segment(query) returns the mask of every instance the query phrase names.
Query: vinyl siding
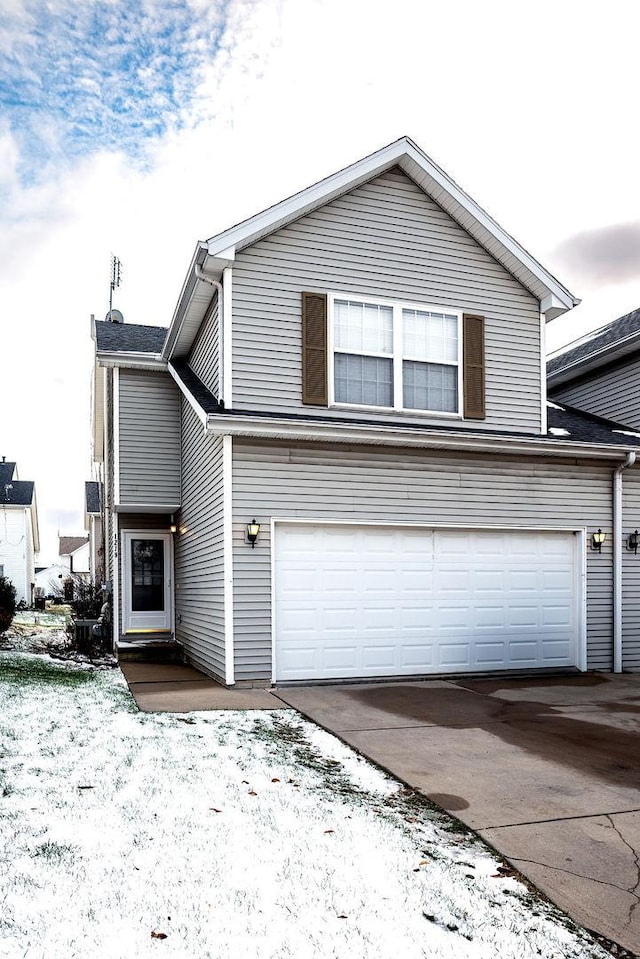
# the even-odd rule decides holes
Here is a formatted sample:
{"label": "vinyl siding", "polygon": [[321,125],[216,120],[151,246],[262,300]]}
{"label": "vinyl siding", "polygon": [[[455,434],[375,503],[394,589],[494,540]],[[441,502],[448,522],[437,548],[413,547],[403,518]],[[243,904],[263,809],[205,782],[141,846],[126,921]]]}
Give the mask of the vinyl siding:
{"label": "vinyl siding", "polygon": [[[233,408],[266,411],[304,411],[309,415],[323,415],[322,409],[302,405],[301,336],[301,291],[314,291],[363,296],[459,310],[485,316],[487,419],[474,422],[474,428],[540,433],[541,411],[539,302],[411,180],[396,168],[238,253],[233,270]],[[376,410],[374,416],[399,422],[442,423],[444,419],[419,413],[403,414]],[[345,419],[363,416],[362,410],[339,410]]]}
{"label": "vinyl siding", "polygon": [[223,681],[225,676],[224,602],[223,577],[223,440],[205,434],[201,423],[188,403],[182,400],[182,478],[183,498],[181,511],[178,515],[178,533],[175,539],[176,637],[183,644],[188,658],[195,666]]}
{"label": "vinyl siding", "polygon": [[188,359],[188,363],[193,371],[217,399],[219,395],[219,377],[218,373],[219,345],[218,297],[216,292],[216,297],[212,310],[203,323]]}
{"label": "vinyl siding", "polygon": [[626,543],[629,533],[640,527],[640,468],[624,471],[622,476],[623,488],[623,671],[640,671],[640,552],[636,554],[626,549]]}
{"label": "vinyl siding", "polygon": [[29,509],[15,506],[1,506],[0,511],[0,564],[4,570],[3,575],[11,580],[16,590],[16,598],[19,603],[22,599],[29,604],[31,599],[30,592],[30,584],[33,580],[33,552],[31,542]]}
{"label": "vinyl siding", "polygon": [[636,359],[631,362],[592,377],[587,381],[560,387],[556,390],[550,389],[550,395],[553,400],[573,406],[591,413],[615,420],[635,430],[640,430],[640,359]]}
{"label": "vinyl siding", "polygon": [[180,405],[178,388],[168,373],[138,370],[120,369],[119,374],[119,452],[120,506],[177,506],[180,502]]}
{"label": "vinyl siding", "polygon": [[[601,528],[609,534],[601,555],[588,551],[587,600],[588,668],[609,669],[612,665],[611,465],[575,461],[547,462],[467,456],[452,457],[432,452],[405,452],[399,462],[398,453],[361,447],[289,446],[233,441],[234,630],[236,679],[271,679],[271,517],[404,523],[462,524],[570,528]],[[245,525],[255,516],[262,528],[254,551],[246,546]]]}

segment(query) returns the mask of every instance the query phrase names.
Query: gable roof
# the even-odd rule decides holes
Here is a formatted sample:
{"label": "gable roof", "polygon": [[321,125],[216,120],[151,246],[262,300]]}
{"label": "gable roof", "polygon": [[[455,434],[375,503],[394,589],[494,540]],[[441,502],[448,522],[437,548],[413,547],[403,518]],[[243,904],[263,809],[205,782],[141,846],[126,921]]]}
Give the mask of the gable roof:
{"label": "gable roof", "polygon": [[547,372],[550,385],[556,386],[588,371],[640,349],[640,309],[636,309],[605,326],[572,343],[561,354],[552,356],[547,363]]}
{"label": "gable roof", "polygon": [[2,461],[0,464],[0,485],[11,482],[13,478],[16,464],[13,462]]}
{"label": "gable roof", "polygon": [[535,296],[541,303],[541,309],[548,321],[571,309],[580,302],[460,187],[407,136],[398,140],[298,193],[217,235],[197,244],[167,336],[162,356],[185,356],[208,309],[212,294],[211,288],[200,282],[201,277],[219,280],[225,267],[232,265],[237,252],[398,165],[428,195]]}
{"label": "gable roof", "polygon": [[31,506],[34,499],[34,481],[21,481],[8,479],[4,481],[0,487],[0,505],[25,506]]}
{"label": "gable roof", "polygon": [[96,321],[95,326],[96,347],[98,352],[116,353],[141,353],[160,354],[167,332],[166,328],[154,326]]}
{"label": "gable roof", "polygon": [[69,555],[86,545],[89,541],[89,537],[59,536],[59,555],[62,556]]}
{"label": "gable roof", "polygon": [[87,481],[85,484],[85,509],[87,514],[99,514],[101,511],[101,500],[100,483],[96,481]]}

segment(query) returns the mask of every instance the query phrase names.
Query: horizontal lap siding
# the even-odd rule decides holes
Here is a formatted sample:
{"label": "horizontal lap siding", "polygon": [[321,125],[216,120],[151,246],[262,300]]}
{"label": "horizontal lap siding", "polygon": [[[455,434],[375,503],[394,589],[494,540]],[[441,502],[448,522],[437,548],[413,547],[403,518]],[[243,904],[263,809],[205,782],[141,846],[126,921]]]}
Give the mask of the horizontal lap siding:
{"label": "horizontal lap siding", "polygon": [[163,505],[180,504],[180,405],[178,388],[168,373],[121,369],[119,376],[119,445],[120,467],[120,505]]}
{"label": "horizontal lap siding", "polygon": [[190,661],[205,672],[225,680],[223,569],[223,508],[222,441],[204,433],[203,426],[188,403],[183,400],[182,475],[182,507],[178,516],[178,532],[175,540],[176,636],[183,645]]}
{"label": "horizontal lap siding", "polygon": [[[487,419],[474,422],[474,427],[540,433],[540,346],[538,301],[402,172],[393,170],[238,253],[234,266],[233,321],[233,387],[235,408],[281,411],[305,411],[311,415],[322,415],[322,409],[302,406],[301,339],[301,294],[303,290],[350,293],[461,310],[485,316],[486,347]],[[374,411],[377,417],[409,422],[443,422],[436,418]],[[362,417],[362,411],[339,411],[346,418]]]}
{"label": "horizontal lap siding", "polygon": [[188,360],[191,368],[215,397],[219,397],[219,386],[218,367],[219,347],[218,332],[219,328],[218,317],[218,302],[216,293],[216,301],[208,318],[204,321]]}
{"label": "horizontal lap siding", "polygon": [[[234,442],[233,482],[234,550],[234,636],[237,678],[271,678],[271,564],[270,517],[312,520],[357,520],[396,523],[472,524],[541,527],[601,528],[609,534],[601,555],[588,552],[588,667],[596,670],[611,668],[612,620],[611,504],[611,466],[595,466],[585,462],[547,463],[481,457],[453,458],[437,453],[401,453],[363,448],[290,447]],[[244,526],[255,516],[262,528],[254,551],[246,546]]]}
{"label": "horizontal lap siding", "polygon": [[624,424],[634,430],[640,430],[640,360],[636,360],[623,366],[592,377],[587,382],[558,388],[549,392],[553,399],[592,413],[612,419]]}
{"label": "horizontal lap siding", "polygon": [[640,468],[623,472],[623,670],[640,671],[640,551],[636,554],[626,549],[626,543],[629,533],[640,527]]}

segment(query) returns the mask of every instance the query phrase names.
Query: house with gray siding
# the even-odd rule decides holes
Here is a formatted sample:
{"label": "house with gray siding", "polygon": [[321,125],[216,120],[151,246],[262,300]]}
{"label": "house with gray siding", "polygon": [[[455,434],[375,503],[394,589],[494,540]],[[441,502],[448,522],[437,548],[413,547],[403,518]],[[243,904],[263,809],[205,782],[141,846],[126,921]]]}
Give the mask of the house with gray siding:
{"label": "house with gray siding", "polygon": [[168,329],[94,321],[93,456],[103,487],[105,560],[114,595],[114,644],[177,641],[187,660],[226,685],[353,680],[523,671],[640,669],[640,652],[623,599],[623,545],[640,437],[606,416],[547,401],[544,325],[563,316],[579,301],[408,138],[403,138],[196,247]]}

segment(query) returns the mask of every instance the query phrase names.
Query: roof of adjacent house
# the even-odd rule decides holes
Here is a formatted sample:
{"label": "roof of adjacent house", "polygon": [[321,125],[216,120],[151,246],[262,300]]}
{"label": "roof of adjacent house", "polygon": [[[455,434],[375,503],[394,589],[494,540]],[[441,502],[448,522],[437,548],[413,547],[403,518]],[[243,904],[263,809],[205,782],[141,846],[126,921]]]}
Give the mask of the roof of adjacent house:
{"label": "roof of adjacent house", "polygon": [[30,481],[21,481],[8,479],[1,483],[0,488],[0,505],[27,506],[31,506],[34,498],[34,482]]}
{"label": "roof of adjacent house", "polygon": [[13,462],[8,462],[3,460],[0,464],[0,485],[11,482],[14,474],[16,464]]}
{"label": "roof of adjacent house", "polygon": [[142,353],[159,354],[162,349],[167,332],[166,328],[156,326],[140,325],[102,321],[95,321],[97,352],[122,353]]}
{"label": "roof of adjacent house", "polygon": [[70,555],[85,545],[89,542],[89,537],[59,536],[59,556]]}
{"label": "roof of adjacent house", "polygon": [[636,309],[573,343],[561,354],[553,356],[547,363],[547,373],[551,383],[572,378],[589,369],[595,368],[640,348],[640,309]]}
{"label": "roof of adjacent house", "polygon": [[96,481],[87,481],[85,484],[85,506],[87,514],[97,514],[101,512],[101,506],[100,483]]}

